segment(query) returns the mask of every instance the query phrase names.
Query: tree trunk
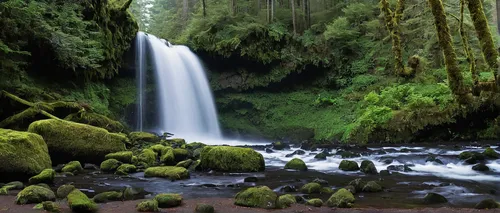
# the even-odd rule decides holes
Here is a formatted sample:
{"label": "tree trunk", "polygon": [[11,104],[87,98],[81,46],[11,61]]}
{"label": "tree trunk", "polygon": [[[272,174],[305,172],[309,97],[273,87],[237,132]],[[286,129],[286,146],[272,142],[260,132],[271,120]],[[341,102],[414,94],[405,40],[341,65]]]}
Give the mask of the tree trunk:
{"label": "tree trunk", "polygon": [[496,0],[496,18],[497,30],[500,35],[500,0]]}
{"label": "tree trunk", "polygon": [[464,50],[466,54],[467,60],[469,64],[469,70],[471,73],[473,84],[472,91],[473,95],[478,96],[480,95],[479,80],[479,75],[477,71],[476,66],[474,54],[469,44],[469,39],[466,31],[464,25],[464,17],[465,1],[467,0],[460,0],[460,24],[459,29],[463,46]]}
{"label": "tree trunk", "polygon": [[269,6],[270,2],[269,1],[271,0],[266,0],[266,13],[267,23],[270,23],[270,15]]}
{"label": "tree trunk", "polygon": [[[392,12],[389,7],[389,4],[387,0],[381,0],[381,9],[385,19],[386,27],[389,32],[392,42],[392,51],[395,59],[394,64],[394,71],[396,75],[401,75],[405,74],[405,69],[403,61],[401,42],[399,25],[402,15],[403,10],[404,11],[404,0],[399,0],[397,6],[396,11]],[[407,73],[410,74],[412,73]]]}
{"label": "tree trunk", "polygon": [[307,17],[306,19],[307,15],[306,17],[307,11],[306,0],[302,0],[302,7],[303,15],[302,20],[304,28],[303,31],[304,31],[308,28],[307,23]]}
{"label": "tree trunk", "polygon": [[452,45],[452,39],[450,33],[450,29],[447,23],[446,17],[443,5],[441,0],[428,0],[429,4],[430,4],[432,13],[434,17],[436,30],[438,36],[439,44],[443,52],[445,59],[446,70],[447,72],[450,90],[451,90],[453,94],[457,96],[459,101],[464,99],[465,101],[466,91],[463,84],[463,77],[457,63],[455,50]]}
{"label": "tree trunk", "polygon": [[276,0],[271,0],[271,22],[273,22],[274,18],[274,1]]}
{"label": "tree trunk", "polygon": [[306,0],[307,2],[307,26],[310,27],[311,25],[311,0]]}
{"label": "tree trunk", "polygon": [[290,0],[292,12],[293,28],[294,33],[295,35],[297,34],[296,27],[296,21],[295,8],[295,4],[294,0]]}
{"label": "tree trunk", "polygon": [[202,0],[203,12],[203,16],[206,17],[206,2],[205,1],[207,0]]}
{"label": "tree trunk", "polygon": [[183,0],[183,19],[186,20],[187,20],[188,14],[188,0]]}
{"label": "tree trunk", "polygon": [[498,67],[497,60],[499,56],[494,44],[486,16],[484,12],[481,0],[468,0],[468,7],[475,29],[477,35],[480,43],[484,59],[488,64],[493,71],[497,85],[499,85],[498,74]]}

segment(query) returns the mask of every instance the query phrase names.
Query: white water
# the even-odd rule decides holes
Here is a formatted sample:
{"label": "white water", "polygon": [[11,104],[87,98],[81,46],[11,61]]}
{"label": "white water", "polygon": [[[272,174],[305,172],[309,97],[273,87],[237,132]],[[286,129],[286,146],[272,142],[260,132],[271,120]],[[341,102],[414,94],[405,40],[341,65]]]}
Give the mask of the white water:
{"label": "white water", "polygon": [[136,120],[137,122],[136,127],[138,131],[143,131],[144,117],[144,112],[146,109],[144,104],[145,98],[145,89],[146,67],[146,60],[145,56],[146,48],[145,42],[147,37],[143,32],[138,32],[136,38],[136,55],[135,53],[136,61],[135,60],[136,68],[136,75],[138,90],[138,99]]}

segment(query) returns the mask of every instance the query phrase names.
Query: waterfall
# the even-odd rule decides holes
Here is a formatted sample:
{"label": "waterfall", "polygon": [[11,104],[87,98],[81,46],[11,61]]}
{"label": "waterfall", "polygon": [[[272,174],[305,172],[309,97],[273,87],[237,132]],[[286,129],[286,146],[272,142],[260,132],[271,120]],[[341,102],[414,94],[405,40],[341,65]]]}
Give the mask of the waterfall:
{"label": "waterfall", "polygon": [[[176,137],[195,138],[202,138],[206,137],[215,138],[220,138],[221,134],[217,118],[216,109],[214,105],[214,100],[203,68],[200,61],[195,54],[190,51],[188,47],[180,45],[173,45],[164,40],[149,34],[140,33],[138,35],[138,48],[137,52],[138,56],[137,67],[139,73],[138,80],[139,93],[138,112],[138,121],[142,124],[137,126],[142,128],[144,121],[143,113],[146,107],[144,101],[144,77],[146,60],[145,56],[150,57],[156,81],[157,107],[148,107],[148,110],[157,109],[158,111],[154,114],[159,115],[157,127],[159,132],[166,132],[173,133]],[[147,44],[148,48],[140,41],[144,40]]]}
{"label": "waterfall", "polygon": [[145,93],[146,61],[145,56],[146,48],[145,44],[147,36],[142,32],[138,32],[136,39],[136,52],[135,56],[136,60],[135,62],[136,68],[136,75],[138,91],[137,102],[137,108],[136,123],[137,121],[136,127],[138,131],[143,131],[145,104],[144,106],[145,97]]}

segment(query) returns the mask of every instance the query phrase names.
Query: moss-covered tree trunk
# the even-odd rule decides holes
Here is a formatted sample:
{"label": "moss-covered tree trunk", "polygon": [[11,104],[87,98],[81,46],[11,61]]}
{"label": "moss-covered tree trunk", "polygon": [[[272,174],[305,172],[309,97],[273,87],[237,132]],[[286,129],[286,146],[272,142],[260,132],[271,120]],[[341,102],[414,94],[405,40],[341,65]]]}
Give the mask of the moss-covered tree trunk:
{"label": "moss-covered tree trunk", "polygon": [[401,42],[401,32],[399,26],[399,24],[402,18],[402,14],[404,10],[404,0],[398,0],[396,11],[392,12],[389,7],[389,4],[387,0],[381,0],[381,11],[383,12],[387,30],[389,31],[391,37],[392,43],[392,51],[394,55],[395,62],[395,71],[396,75],[400,75],[405,73],[405,69],[403,61]]}
{"label": "moss-covered tree trunk", "polygon": [[468,6],[469,11],[480,43],[483,55],[487,63],[494,73],[496,84],[499,85],[498,76],[498,62],[497,60],[499,56],[498,52],[495,47],[491,33],[486,16],[484,12],[481,0],[467,0]]}
{"label": "moss-covered tree trunk", "polygon": [[464,50],[466,54],[467,60],[469,64],[469,70],[470,70],[473,81],[473,89],[472,91],[474,95],[479,96],[480,92],[479,85],[479,75],[477,71],[476,66],[474,54],[469,43],[469,41],[467,33],[464,26],[464,11],[466,2],[465,1],[467,0],[461,0],[460,3],[461,8],[460,13],[460,25],[459,29],[463,46]]}
{"label": "moss-covered tree trunk", "polygon": [[455,50],[452,45],[452,41],[449,27],[447,23],[446,17],[443,5],[441,0],[428,0],[431,7],[432,14],[433,14],[440,47],[441,47],[444,55],[447,74],[448,76],[449,86],[453,94],[457,96],[458,100],[461,101],[466,100],[467,92],[463,83],[463,77],[457,63]]}
{"label": "moss-covered tree trunk", "polygon": [[295,7],[295,2],[294,0],[290,0],[292,15],[293,28],[294,34],[295,35],[297,34],[296,23]]}

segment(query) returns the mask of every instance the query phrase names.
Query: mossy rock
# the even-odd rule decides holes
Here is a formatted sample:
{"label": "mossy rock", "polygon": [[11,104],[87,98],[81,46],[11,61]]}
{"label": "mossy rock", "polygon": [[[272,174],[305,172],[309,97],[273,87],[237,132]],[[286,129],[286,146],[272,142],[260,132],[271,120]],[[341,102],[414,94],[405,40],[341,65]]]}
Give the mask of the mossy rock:
{"label": "mossy rock", "polygon": [[297,202],[295,196],[290,194],[287,194],[279,196],[277,203],[278,208],[284,208],[291,207],[292,204],[296,204]]}
{"label": "mossy rock", "polygon": [[377,183],[374,181],[370,181],[366,183],[366,184],[362,189],[363,192],[381,192],[383,190],[381,186]]}
{"label": "mossy rock", "polygon": [[67,185],[61,185],[57,190],[56,194],[58,198],[66,198],[69,193],[75,189],[76,189],[73,185],[69,185],[69,184]]}
{"label": "mossy rock", "polygon": [[164,166],[160,167],[151,167],[145,170],[145,174],[144,172],[145,177],[160,177],[167,178],[171,180],[178,180],[187,179],[189,178],[189,174],[188,170],[182,167],[167,166]]}
{"label": "mossy rock", "polygon": [[4,185],[6,186],[3,187],[7,187],[10,190],[20,190],[24,189],[24,184],[22,182],[18,181],[12,181],[14,182],[10,182]]}
{"label": "mossy rock", "polygon": [[144,198],[146,193],[143,188],[128,187],[123,190],[123,199],[126,200],[133,200],[142,199]]}
{"label": "mossy rock", "polygon": [[289,148],[289,145],[285,143],[278,141],[279,142],[275,142],[271,145],[273,145],[273,149],[277,150],[281,150]]}
{"label": "mossy rock", "polygon": [[320,193],[322,188],[322,186],[320,184],[316,183],[309,183],[302,186],[300,191],[303,193],[311,194],[316,193]]}
{"label": "mossy rock", "polygon": [[55,201],[56,197],[53,191],[44,187],[33,185],[27,187],[18,193],[18,194],[16,198],[16,204],[25,205],[23,204],[39,203],[45,201]]}
{"label": "mossy rock", "polygon": [[490,169],[487,165],[483,163],[479,163],[479,164],[473,166],[472,169],[476,171],[485,172],[489,171]]}
{"label": "mossy rock", "polygon": [[475,205],[475,209],[493,209],[500,208],[500,203],[497,203],[495,200],[491,199],[486,199],[481,201]]}
{"label": "mossy rock", "polygon": [[115,173],[117,175],[128,175],[130,173],[135,173],[137,171],[137,167],[135,165],[129,164],[121,164],[117,169]]}
{"label": "mossy rock", "polygon": [[164,154],[166,153],[164,152],[166,152],[168,148],[172,148],[170,147],[168,147],[160,144],[156,144],[156,145],[151,146],[148,148],[156,152],[158,156],[160,156]]}
{"label": "mossy rock", "polygon": [[155,143],[160,141],[160,137],[154,134],[145,132],[132,132],[127,136],[129,137],[131,141],[136,142],[141,142],[139,141]]}
{"label": "mossy rock", "polygon": [[214,207],[212,205],[206,204],[197,204],[195,208],[195,213],[214,213],[215,211]]}
{"label": "mossy rock", "polygon": [[103,161],[100,166],[101,171],[108,172],[112,172],[116,171],[119,166],[123,164],[119,161],[115,159],[109,159],[104,161]]}
{"label": "mossy rock", "polygon": [[322,187],[320,191],[321,194],[326,194],[330,195],[334,193],[334,190],[329,187]]}
{"label": "mossy rock", "polygon": [[235,205],[249,207],[255,207],[267,209],[272,209],[276,208],[276,202],[278,198],[277,194],[272,190],[266,186],[261,186],[259,187],[252,187],[238,193],[235,198]]}
{"label": "mossy rock", "polygon": [[323,153],[316,154],[314,158],[317,160],[326,160],[327,156],[326,154],[322,152]]}
{"label": "mossy rock", "polygon": [[0,187],[0,195],[9,195],[9,191],[8,187],[2,186],[4,187]]}
{"label": "mossy rock", "polygon": [[193,160],[189,159],[188,160],[182,161],[176,164],[176,167],[182,167],[188,169],[189,167],[193,162]]}
{"label": "mossy rock", "polygon": [[185,139],[179,138],[173,138],[165,140],[174,147],[181,147],[181,146],[186,144],[186,143]]}
{"label": "mossy rock", "polygon": [[44,183],[39,183],[35,185],[40,186],[48,189],[51,190],[51,188],[48,184]]}
{"label": "mossy rock", "polygon": [[164,149],[164,153],[161,155],[160,160],[160,161],[162,164],[170,166],[171,165],[175,165],[176,162],[174,153],[174,149],[170,147]]}
{"label": "mossy rock", "polygon": [[482,153],[474,152],[465,151],[465,152],[460,153],[458,157],[460,160],[464,160],[466,163],[471,164],[475,164],[483,160],[485,160],[485,156]]}
{"label": "mossy rock", "polygon": [[358,162],[346,160],[342,160],[338,168],[344,171],[356,171],[360,169],[357,163]]}
{"label": "mossy rock", "polygon": [[106,203],[110,201],[121,201],[123,197],[123,193],[121,192],[112,191],[108,192],[103,192],[96,195],[91,199],[96,203]]}
{"label": "mossy rock", "polygon": [[177,148],[173,149],[174,156],[175,158],[175,162],[179,162],[187,159],[188,157],[189,159],[189,154],[188,150],[180,148]]}
{"label": "mossy rock", "polygon": [[2,178],[8,179],[16,177],[28,177],[39,174],[41,172],[45,169],[50,169],[52,165],[52,162],[49,155],[48,148],[43,138],[39,135],[27,132],[13,131],[15,130],[0,129],[0,163],[0,174],[2,174]]}
{"label": "mossy rock", "polygon": [[348,183],[349,186],[353,186],[356,192],[361,192],[367,183],[360,178],[358,178]]}
{"label": "mossy rock", "polygon": [[204,169],[209,169],[217,171],[226,172],[254,172],[263,171],[265,168],[265,164],[263,155],[250,148],[246,148],[223,146],[208,146],[203,148],[201,155],[201,167]]}
{"label": "mossy rock", "polygon": [[306,202],[306,205],[311,206],[317,207],[321,207],[323,205],[323,201],[322,200],[318,198],[313,198],[315,199],[311,199]]}
{"label": "mossy rock", "polygon": [[342,158],[354,158],[362,156],[358,153],[356,153],[348,151],[344,151],[340,154]]}
{"label": "mossy rock", "polygon": [[62,120],[49,119],[36,121],[29,125],[28,131],[39,134],[44,138],[50,152],[52,160],[55,163],[63,162],[68,159],[78,160],[84,162],[97,163],[103,161],[106,154],[122,151],[125,151],[125,145],[128,141],[128,138],[120,134],[114,133],[110,133],[106,130],[98,127]]}
{"label": "mossy rock", "polygon": [[186,149],[192,150],[201,149],[199,148],[203,148],[208,145],[205,144],[200,142],[191,142],[193,143],[186,144]]}
{"label": "mossy rock", "polygon": [[83,193],[79,190],[75,189],[69,193],[67,197],[69,206],[72,211],[77,213],[84,212],[95,212],[98,210],[98,206]]}
{"label": "mossy rock", "polygon": [[486,158],[491,159],[498,159],[500,158],[500,154],[498,153],[493,149],[489,147],[488,148],[487,147],[483,153],[482,153]]}
{"label": "mossy rock", "polygon": [[163,193],[165,194],[159,194],[155,196],[154,201],[155,199],[158,203],[158,206],[161,208],[166,208],[177,207],[181,205],[183,199],[181,195],[177,194],[169,194]]}
{"label": "mossy rock", "polygon": [[326,203],[328,207],[348,208],[350,208],[354,205],[353,204],[355,201],[354,195],[346,189],[342,188],[343,189],[340,189],[329,198]]}
{"label": "mossy rock", "polygon": [[144,149],[138,157],[139,162],[141,162],[145,164],[149,167],[150,166],[156,165],[157,153],[150,149]]}
{"label": "mossy rock", "polygon": [[120,122],[113,120],[103,115],[102,115],[95,113],[88,112],[85,112],[81,113],[76,113],[68,115],[65,119],[65,120],[72,121],[78,123],[86,124],[106,129],[110,132],[115,132],[117,133],[122,132],[126,129],[125,128]]}
{"label": "mossy rock", "polygon": [[106,160],[110,159],[114,159],[124,163],[132,163],[132,159],[133,155],[132,151],[120,151],[122,152],[118,152],[107,154],[105,157]]}
{"label": "mossy rock", "polygon": [[61,212],[61,208],[60,208],[59,204],[56,203],[52,201],[45,201],[41,203],[40,204],[42,208],[42,209],[48,212],[57,213]]}
{"label": "mossy rock", "polygon": [[137,203],[136,210],[139,212],[159,212],[158,206],[158,202],[155,200],[146,200],[148,201],[143,201],[138,204]]}
{"label": "mossy rock", "polygon": [[444,163],[439,159],[435,156],[434,155],[430,155],[426,160],[426,162],[432,162],[437,164],[444,165]]}
{"label": "mossy rock", "polygon": [[447,203],[448,201],[445,197],[439,194],[435,193],[428,193],[423,199],[424,203],[427,204],[434,204]]}
{"label": "mossy rock", "polygon": [[296,158],[295,158],[286,163],[284,169],[291,169],[301,171],[307,171],[308,169],[308,168],[303,160]]}
{"label": "mossy rock", "polygon": [[361,163],[360,168],[361,171],[366,174],[378,174],[378,173],[377,169],[372,161],[367,160],[363,160]]}
{"label": "mossy rock", "polygon": [[193,161],[193,163],[189,166],[188,170],[191,171],[196,171],[200,170],[200,168],[201,160],[196,160],[198,161]]}
{"label": "mossy rock", "polygon": [[78,161],[72,161],[66,164],[65,164],[61,171],[62,172],[69,172],[75,174],[79,173],[79,172],[83,171],[83,168],[80,162]]}
{"label": "mossy rock", "polygon": [[52,169],[45,169],[39,174],[30,178],[29,181],[30,184],[47,183],[53,183],[54,181],[55,176],[56,172]]}

